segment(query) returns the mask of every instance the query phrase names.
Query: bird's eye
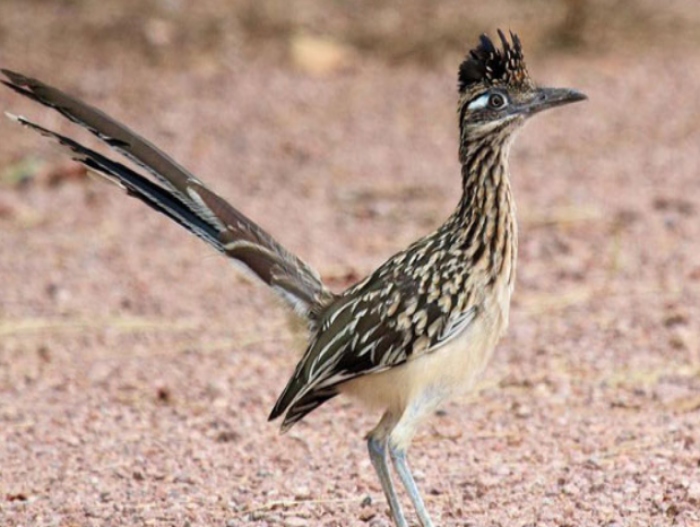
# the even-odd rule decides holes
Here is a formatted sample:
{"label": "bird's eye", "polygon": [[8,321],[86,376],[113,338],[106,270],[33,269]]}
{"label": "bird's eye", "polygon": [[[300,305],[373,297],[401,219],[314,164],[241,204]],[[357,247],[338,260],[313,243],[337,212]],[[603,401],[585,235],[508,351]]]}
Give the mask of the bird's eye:
{"label": "bird's eye", "polygon": [[504,96],[497,93],[495,93],[490,95],[488,102],[489,107],[493,109],[500,109],[506,106],[507,102]]}
{"label": "bird's eye", "polygon": [[474,99],[468,104],[467,109],[471,111],[484,110],[482,109],[496,110],[500,110],[508,105],[508,99],[504,94],[498,93],[487,93],[482,94]]}

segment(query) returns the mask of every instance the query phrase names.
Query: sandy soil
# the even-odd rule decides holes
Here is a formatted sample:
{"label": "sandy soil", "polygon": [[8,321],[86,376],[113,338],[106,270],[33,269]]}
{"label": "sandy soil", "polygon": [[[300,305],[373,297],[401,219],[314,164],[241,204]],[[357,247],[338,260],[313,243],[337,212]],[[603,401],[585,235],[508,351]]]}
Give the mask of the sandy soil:
{"label": "sandy soil", "polygon": [[[266,418],[301,349],[274,297],[182,230],[111,187],[88,178],[38,138],[2,120],[0,132],[0,525],[6,526],[340,526],[388,526],[386,506],[361,440],[377,418],[338,398],[283,437]],[[446,406],[417,436],[410,459],[439,526],[700,526],[700,153],[700,50],[688,40],[673,46],[626,46],[623,34],[614,48],[533,54],[528,65],[540,82],[580,88],[591,101],[535,119],[518,138],[512,154],[513,182],[519,207],[521,239],[519,278],[509,331],[476,394]],[[257,56],[235,30],[208,47],[180,37],[178,22],[159,18],[133,19],[144,39],[109,33],[112,12],[81,11],[79,2],[7,2],[0,3],[0,63],[55,83],[119,117],[168,151],[318,269],[338,289],[370,271],[392,253],[440,223],[457,200],[459,187],[454,90],[458,56],[447,52],[444,64],[398,63],[335,44],[314,56],[318,41],[291,57],[268,51]],[[64,132],[76,129],[2,89],[0,108],[30,115]],[[465,35],[464,50],[475,41],[477,32]]]}

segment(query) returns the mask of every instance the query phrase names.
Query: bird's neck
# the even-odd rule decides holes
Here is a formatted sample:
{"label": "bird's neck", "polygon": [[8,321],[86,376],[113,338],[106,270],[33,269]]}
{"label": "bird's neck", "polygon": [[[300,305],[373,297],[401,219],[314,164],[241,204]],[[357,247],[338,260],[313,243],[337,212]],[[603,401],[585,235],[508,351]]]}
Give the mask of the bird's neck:
{"label": "bird's neck", "polygon": [[515,219],[515,206],[511,191],[508,169],[508,159],[510,143],[510,138],[507,134],[496,137],[490,136],[471,138],[462,142],[460,147],[463,187],[461,199],[451,219],[456,225],[452,232],[458,232],[456,243],[471,259],[474,263],[480,265],[492,278],[505,274],[509,283],[513,281],[517,246],[517,227]]}
{"label": "bird's neck", "polygon": [[462,143],[460,150],[460,161],[462,165],[462,181],[463,187],[458,212],[462,219],[469,221],[483,215],[489,216],[504,204],[503,200],[510,201],[510,187],[508,165],[510,142],[508,138],[496,138],[487,137],[471,139]]}

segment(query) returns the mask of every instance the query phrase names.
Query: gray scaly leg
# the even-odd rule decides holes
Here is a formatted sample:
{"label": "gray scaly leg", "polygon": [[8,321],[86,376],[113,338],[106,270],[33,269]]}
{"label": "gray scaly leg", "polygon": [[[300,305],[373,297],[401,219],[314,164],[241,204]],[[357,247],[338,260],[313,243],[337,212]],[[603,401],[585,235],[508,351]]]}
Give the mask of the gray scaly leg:
{"label": "gray scaly leg", "polygon": [[406,453],[404,450],[395,448],[389,446],[390,455],[397,473],[409,496],[421,523],[422,527],[434,527],[424,503],[411,472],[406,459]]}
{"label": "gray scaly leg", "polygon": [[409,527],[402,510],[390,473],[387,452],[387,443],[385,438],[380,439],[370,436],[367,441],[368,449],[371,461],[379,478],[382,488],[388,501],[392,516],[397,527]]}

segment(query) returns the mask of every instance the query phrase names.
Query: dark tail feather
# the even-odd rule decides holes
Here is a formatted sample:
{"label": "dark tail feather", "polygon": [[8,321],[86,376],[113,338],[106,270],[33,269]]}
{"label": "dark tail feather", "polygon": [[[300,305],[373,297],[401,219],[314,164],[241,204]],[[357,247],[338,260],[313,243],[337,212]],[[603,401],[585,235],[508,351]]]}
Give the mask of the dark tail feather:
{"label": "dark tail feather", "polygon": [[48,138],[54,139],[67,149],[73,159],[85,165],[88,169],[105,177],[127,191],[130,196],[135,197],[173,220],[220,251],[225,252],[219,238],[219,232],[210,224],[203,220],[191,211],[177,196],[165,189],[155,184],[126,166],[112,160],[84,146],[69,138],[40,126],[22,117],[7,113],[8,117],[29,128],[34,130]]}
{"label": "dark tail feather", "polygon": [[9,81],[2,81],[5,85],[24,96],[57,111],[70,120],[88,130],[110,146],[144,168],[162,183],[181,195],[184,200],[188,202],[187,187],[190,182],[200,182],[189,172],[152,144],[128,128],[101,111],[67,94],[40,81],[6,69],[0,69]]}
{"label": "dark tail feather", "polygon": [[333,386],[317,390],[304,396],[287,410],[284,406],[276,405],[268,418],[270,421],[275,419],[281,415],[286,411],[281,427],[281,432],[285,433],[308,414],[327,401],[339,394],[337,387]]}
{"label": "dark tail feather", "polygon": [[154,184],[132,170],[76,143],[72,140],[44,129],[23,118],[15,118],[21,123],[56,139],[70,149],[78,160],[92,169],[119,183],[133,195],[174,220],[215,247],[234,260],[241,263],[271,287],[300,314],[313,323],[322,307],[335,297],[322,283],[317,273],[301,260],[289,252],[259,226],[206,187],[203,183],[155,146],[99,110],[37,80],[3,69],[8,80],[1,82],[18,93],[55,110],[91,132],[111,147],[142,167],[157,179],[163,186]]}

